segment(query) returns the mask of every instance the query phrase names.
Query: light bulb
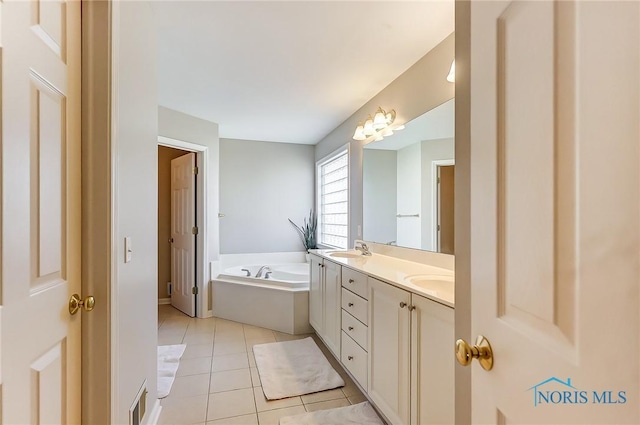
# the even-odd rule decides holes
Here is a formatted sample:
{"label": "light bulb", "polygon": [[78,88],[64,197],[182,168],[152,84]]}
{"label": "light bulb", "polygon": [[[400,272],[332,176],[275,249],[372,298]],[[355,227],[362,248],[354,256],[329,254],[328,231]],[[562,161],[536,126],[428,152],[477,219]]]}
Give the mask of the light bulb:
{"label": "light bulb", "polygon": [[373,140],[375,141],[379,141],[383,140],[384,137],[381,135],[383,134],[377,133],[377,135],[375,139]]}
{"label": "light bulb", "polygon": [[361,122],[357,125],[353,138],[355,140],[361,141],[366,139],[367,137],[364,133],[364,127],[362,122]]}
{"label": "light bulb", "polygon": [[374,116],[373,123],[373,127],[375,130],[379,130],[387,126],[388,124],[386,114],[384,110],[383,110],[380,106]]}
{"label": "light bulb", "polygon": [[394,134],[390,127],[388,127],[384,129],[379,133],[383,136],[386,137],[390,136]]}
{"label": "light bulb", "polygon": [[370,115],[369,115],[368,119],[365,121],[363,131],[364,131],[364,135],[368,137],[369,136],[373,135],[375,132],[375,130],[373,126],[373,121]]}
{"label": "light bulb", "polygon": [[454,60],[451,65],[451,67],[446,79],[450,82],[455,82],[455,60]]}

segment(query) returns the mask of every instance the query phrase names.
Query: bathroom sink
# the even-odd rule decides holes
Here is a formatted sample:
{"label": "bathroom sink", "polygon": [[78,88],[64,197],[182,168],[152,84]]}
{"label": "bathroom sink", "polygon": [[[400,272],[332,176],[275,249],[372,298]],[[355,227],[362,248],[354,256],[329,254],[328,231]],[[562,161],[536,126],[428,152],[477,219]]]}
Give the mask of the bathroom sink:
{"label": "bathroom sink", "polygon": [[417,275],[407,276],[404,280],[408,283],[418,286],[434,295],[438,295],[438,292],[444,292],[449,293],[454,290],[454,276],[450,275],[428,274]]}
{"label": "bathroom sink", "polygon": [[329,256],[339,258],[357,258],[362,256],[362,254],[358,251],[352,250],[348,250],[350,251],[333,251],[328,253]]}

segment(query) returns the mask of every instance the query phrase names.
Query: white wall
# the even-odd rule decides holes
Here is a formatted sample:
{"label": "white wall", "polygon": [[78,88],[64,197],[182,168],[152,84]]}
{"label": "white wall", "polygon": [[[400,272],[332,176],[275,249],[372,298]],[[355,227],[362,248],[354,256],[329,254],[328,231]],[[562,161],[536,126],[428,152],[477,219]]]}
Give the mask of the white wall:
{"label": "white wall", "polygon": [[369,140],[362,142],[352,140],[353,133],[358,122],[363,120],[370,114],[374,113],[379,106],[385,109],[395,109],[397,113],[396,123],[405,123],[417,117],[454,97],[455,84],[449,83],[446,79],[454,54],[455,37],[453,33],[406,71],[324,138],[316,146],[315,156],[318,161],[346,143],[350,144],[350,189],[349,220],[350,246],[359,236],[356,229],[363,224],[362,192],[363,188],[362,177],[362,156],[363,147]]}
{"label": "white wall", "polygon": [[[206,317],[212,314],[211,298],[209,294],[211,289],[209,284],[213,276],[209,264],[218,262],[220,253],[219,244],[219,220],[218,216],[219,208],[219,141],[218,124],[213,122],[194,117],[165,107],[157,107],[159,135],[164,137],[198,145],[206,148],[207,168],[200,173],[202,185],[197,188],[197,195],[201,202],[206,195],[207,209],[207,217],[198,217],[198,228],[204,229],[198,242],[205,244],[205,249],[197,253],[204,255],[204,261],[201,269],[197,270],[197,276],[204,277],[196,282],[204,295],[197,297],[197,313],[199,317]],[[199,165],[204,159],[202,152],[197,152]]]}
{"label": "white wall", "polygon": [[[112,136],[114,158],[116,162],[114,173],[114,227],[113,256],[114,270],[112,294],[116,308],[112,321],[114,376],[112,383],[113,406],[111,423],[129,424],[128,411],[145,380],[148,393],[148,412],[157,398],[156,373],[157,339],[157,188],[157,107],[155,29],[149,2],[113,2],[113,65],[114,79],[113,118],[115,130]],[[124,263],[124,236],[131,237],[133,250],[132,262]]]}
{"label": "white wall", "polygon": [[218,227],[219,195],[219,141],[218,124],[213,122],[194,117],[159,105],[158,110],[158,132],[160,136],[187,142],[207,147],[208,157],[207,191],[208,209],[207,225],[209,233],[208,243],[208,256],[210,261],[218,260],[219,254],[219,231]]}
{"label": "white wall", "polygon": [[314,146],[283,143],[275,143],[229,139],[220,139],[220,212],[226,215],[220,219],[220,246],[222,254],[259,253],[298,251],[305,251],[298,232],[288,221],[288,217],[300,226],[313,205],[315,165],[314,158]]}
{"label": "white wall", "polygon": [[397,151],[365,149],[363,155],[363,239],[384,243],[396,241],[397,229],[396,211],[397,197]]}
{"label": "white wall", "polygon": [[421,143],[415,143],[397,151],[397,210],[399,215],[411,215],[418,214],[420,217],[406,217],[398,218],[397,223],[397,245],[404,247],[421,249],[422,245],[421,237],[422,233],[421,228],[421,219],[422,215],[421,210],[422,177],[421,166]]}
{"label": "white wall", "polygon": [[434,232],[434,186],[432,170],[432,162],[436,160],[454,160],[455,148],[454,139],[448,138],[446,139],[427,140],[421,142],[422,146],[421,162],[422,171],[421,208],[422,212],[421,217],[422,245],[421,249],[432,251],[436,251],[436,247],[433,242]]}

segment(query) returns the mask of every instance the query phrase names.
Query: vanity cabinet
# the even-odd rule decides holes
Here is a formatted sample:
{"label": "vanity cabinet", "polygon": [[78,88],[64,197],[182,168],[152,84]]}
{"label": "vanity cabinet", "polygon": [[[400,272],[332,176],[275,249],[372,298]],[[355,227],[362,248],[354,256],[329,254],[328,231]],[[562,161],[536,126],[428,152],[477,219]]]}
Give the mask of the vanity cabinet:
{"label": "vanity cabinet", "polygon": [[310,277],[309,300],[309,321],[311,325],[336,357],[340,358],[341,328],[341,266],[335,263],[315,255],[310,255]]}
{"label": "vanity cabinet", "polygon": [[315,255],[311,255],[311,275],[309,301],[310,323],[324,342],[384,416],[394,425],[415,425],[448,424],[454,422],[454,309],[438,302],[355,270]]}
{"label": "vanity cabinet", "polygon": [[375,279],[369,278],[369,381],[367,391],[371,399],[387,418],[395,425],[441,424],[454,422],[454,359],[453,352],[454,330],[454,310],[421,296],[411,293]]}

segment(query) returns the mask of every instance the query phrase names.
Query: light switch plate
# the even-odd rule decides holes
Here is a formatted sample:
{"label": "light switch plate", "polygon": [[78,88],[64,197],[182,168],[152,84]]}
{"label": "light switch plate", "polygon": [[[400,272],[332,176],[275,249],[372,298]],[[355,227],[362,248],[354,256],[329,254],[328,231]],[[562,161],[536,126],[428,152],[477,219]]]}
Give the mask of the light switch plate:
{"label": "light switch plate", "polygon": [[124,262],[127,263],[131,261],[132,259],[132,244],[131,237],[125,237],[125,241],[124,245],[125,251],[125,257]]}

